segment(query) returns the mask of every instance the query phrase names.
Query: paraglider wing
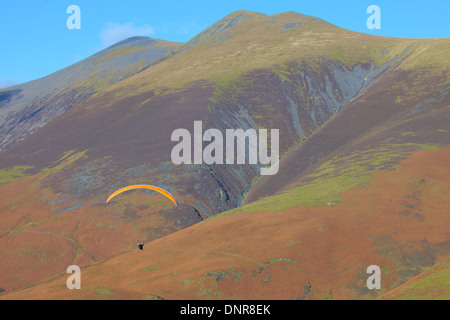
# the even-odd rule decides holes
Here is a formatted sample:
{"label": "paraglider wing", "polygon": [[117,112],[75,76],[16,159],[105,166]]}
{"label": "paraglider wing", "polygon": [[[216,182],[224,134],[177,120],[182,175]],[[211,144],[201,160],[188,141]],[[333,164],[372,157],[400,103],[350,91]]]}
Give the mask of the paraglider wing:
{"label": "paraglider wing", "polygon": [[126,191],[136,189],[149,189],[154,190],[162,194],[167,197],[178,207],[178,202],[177,200],[172,194],[165,190],[161,188],[149,185],[131,185],[133,186],[128,186],[120,189],[111,194],[108,198],[106,202],[108,205],[110,201],[110,200],[116,196]]}

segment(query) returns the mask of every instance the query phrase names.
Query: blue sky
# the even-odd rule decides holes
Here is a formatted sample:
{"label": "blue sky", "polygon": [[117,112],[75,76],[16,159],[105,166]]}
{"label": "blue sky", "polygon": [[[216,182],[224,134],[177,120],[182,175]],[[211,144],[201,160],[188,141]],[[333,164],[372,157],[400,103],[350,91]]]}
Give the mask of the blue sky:
{"label": "blue sky", "polygon": [[[245,10],[271,14],[293,11],[317,17],[341,27],[355,31],[384,36],[412,38],[435,38],[450,37],[450,25],[449,21],[450,0],[339,0],[229,0],[217,1],[213,0],[169,1],[129,0],[0,0],[0,88],[40,78],[77,62],[126,37],[140,35],[172,41],[186,42],[203,30],[230,13],[237,10]],[[78,5],[81,10],[81,30],[69,30],[65,24],[70,15],[66,12],[69,5]],[[370,5],[378,5],[381,10],[381,29],[367,29],[366,22],[370,15],[366,11]]]}

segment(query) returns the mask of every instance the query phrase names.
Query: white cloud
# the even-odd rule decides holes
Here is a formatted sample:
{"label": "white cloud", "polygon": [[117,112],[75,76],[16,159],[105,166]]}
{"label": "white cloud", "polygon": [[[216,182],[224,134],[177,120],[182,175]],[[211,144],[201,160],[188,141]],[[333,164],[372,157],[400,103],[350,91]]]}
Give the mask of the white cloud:
{"label": "white cloud", "polygon": [[105,27],[101,31],[100,36],[104,47],[110,46],[118,42],[134,36],[152,36],[155,32],[154,28],[146,24],[141,26],[135,26],[132,22],[121,24],[112,22],[108,22]]}

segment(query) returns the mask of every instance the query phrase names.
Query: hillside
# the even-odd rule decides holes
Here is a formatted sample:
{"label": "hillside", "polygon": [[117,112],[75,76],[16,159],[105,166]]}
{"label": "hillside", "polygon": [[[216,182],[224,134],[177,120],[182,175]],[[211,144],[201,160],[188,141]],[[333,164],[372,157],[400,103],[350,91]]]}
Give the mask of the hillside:
{"label": "hillside", "polygon": [[0,90],[0,151],[5,150],[34,132],[62,114],[73,106],[106,87],[141,71],[170,51],[181,44],[143,37],[134,37],[116,44],[86,59],[43,78]]}
{"label": "hillside", "polygon": [[381,300],[438,300],[450,300],[449,262],[448,259],[438,263],[405,283],[397,288],[378,298]]}
{"label": "hillside", "polygon": [[[279,210],[254,210],[244,205],[245,212],[228,212],[147,244],[144,251],[132,250],[82,267],[82,290],[66,290],[67,274],[62,274],[3,297],[9,299],[128,299],[373,299],[434,265],[446,276],[449,268],[442,268],[441,257],[448,254],[448,202],[444,199],[449,189],[450,166],[447,160],[450,152],[448,148],[416,152],[407,159],[402,161],[395,170],[378,172],[371,177],[369,186],[353,188],[342,194],[342,201],[332,206],[295,206]],[[367,265],[380,265],[382,272],[382,291],[369,291],[365,285]],[[422,206],[409,214],[404,213],[405,208],[418,192]],[[440,281],[433,290],[445,290],[445,277],[439,276]],[[427,291],[416,294],[434,294]]]}
{"label": "hillside", "polygon": [[[447,211],[449,137],[449,39],[402,39],[371,36],[339,28],[319,19],[291,12],[269,16],[240,10],[227,16],[185,44],[160,44],[164,49],[131,74],[96,89],[87,76],[77,80],[90,94],[47,120],[38,131],[24,124],[26,137],[0,152],[0,248],[11,262],[0,266],[5,297],[92,298],[184,298],[371,299],[388,292],[448,256]],[[185,128],[192,132],[194,121],[202,121],[203,128],[280,129],[280,171],[274,176],[259,176],[260,165],[173,164],[170,156],[174,143],[169,139],[174,129]],[[175,208],[171,202],[155,193],[132,192],[106,205],[107,196],[122,186],[139,183],[153,184],[164,188],[176,196],[181,206]],[[85,290],[70,293],[65,287],[65,268],[72,263],[82,266]],[[367,263],[383,266],[383,291],[371,292],[363,287]],[[131,64],[139,59],[127,40],[102,56]],[[137,238],[147,243],[144,252],[133,251]],[[10,250],[16,240],[26,244],[21,251]],[[50,91],[55,85],[46,78],[40,80]],[[38,113],[30,115],[30,121],[40,122]]]}

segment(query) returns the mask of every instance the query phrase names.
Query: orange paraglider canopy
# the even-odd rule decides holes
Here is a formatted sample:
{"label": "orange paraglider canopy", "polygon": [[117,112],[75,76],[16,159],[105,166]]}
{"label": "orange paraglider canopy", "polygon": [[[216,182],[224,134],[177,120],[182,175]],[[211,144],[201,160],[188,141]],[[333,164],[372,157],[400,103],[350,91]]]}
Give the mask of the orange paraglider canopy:
{"label": "orange paraglider canopy", "polygon": [[162,194],[167,197],[178,207],[178,202],[177,200],[172,194],[165,190],[161,188],[155,186],[147,185],[132,185],[120,189],[111,194],[108,198],[106,202],[108,205],[110,201],[110,200],[116,196],[126,191],[136,189],[149,189],[154,190]]}

